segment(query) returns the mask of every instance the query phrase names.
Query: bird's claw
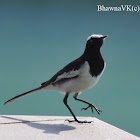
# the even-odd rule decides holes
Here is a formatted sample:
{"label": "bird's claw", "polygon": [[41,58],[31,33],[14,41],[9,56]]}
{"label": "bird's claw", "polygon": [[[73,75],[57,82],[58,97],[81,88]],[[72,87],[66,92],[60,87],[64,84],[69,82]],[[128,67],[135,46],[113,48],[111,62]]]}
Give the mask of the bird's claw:
{"label": "bird's claw", "polygon": [[67,121],[70,123],[72,122],[76,122],[80,124],[88,123],[92,123],[94,121],[85,121],[73,120],[64,120]]}
{"label": "bird's claw", "polygon": [[99,113],[103,112],[97,108],[92,104],[89,104],[89,106],[85,108],[82,108],[81,111],[84,109],[84,110],[88,110],[86,109],[91,108],[92,114],[93,112],[93,108],[96,110],[99,115],[101,114]]}

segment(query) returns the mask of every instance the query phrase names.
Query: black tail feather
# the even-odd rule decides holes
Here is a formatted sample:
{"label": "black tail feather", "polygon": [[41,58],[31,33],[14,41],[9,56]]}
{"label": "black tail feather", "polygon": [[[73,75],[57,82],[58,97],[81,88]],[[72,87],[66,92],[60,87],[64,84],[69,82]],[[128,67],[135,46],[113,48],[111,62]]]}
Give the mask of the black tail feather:
{"label": "black tail feather", "polygon": [[39,88],[36,88],[21,94],[14,97],[5,102],[4,105],[5,105],[14,101],[28,95],[33,93],[43,88],[41,87],[37,87]]}

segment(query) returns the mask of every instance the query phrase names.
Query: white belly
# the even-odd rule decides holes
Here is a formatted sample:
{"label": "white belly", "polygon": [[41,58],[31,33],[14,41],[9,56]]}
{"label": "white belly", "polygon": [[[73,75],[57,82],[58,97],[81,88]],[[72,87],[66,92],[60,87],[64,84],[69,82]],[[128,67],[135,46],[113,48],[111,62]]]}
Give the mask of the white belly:
{"label": "white belly", "polygon": [[[49,88],[50,87],[49,89],[47,87],[47,90],[54,90],[59,91],[61,93],[79,93],[89,89],[93,87],[99,80],[104,70],[101,73],[101,74],[96,77],[93,76],[93,77],[90,75],[89,70],[89,66],[88,62],[84,62],[86,63],[83,66],[83,67],[80,72],[79,76],[77,78],[71,79],[66,82],[63,84],[52,86],[50,84]],[[104,68],[105,70],[105,67]]]}
{"label": "white belly", "polygon": [[64,84],[66,85],[62,85],[61,89],[60,87],[60,92],[65,93],[65,91],[70,92],[68,93],[74,92],[72,93],[77,93],[82,92],[91,88],[98,82],[99,78],[93,77],[88,76],[90,77],[83,77],[85,76],[81,77],[83,76],[79,77],[75,79],[69,81]]}

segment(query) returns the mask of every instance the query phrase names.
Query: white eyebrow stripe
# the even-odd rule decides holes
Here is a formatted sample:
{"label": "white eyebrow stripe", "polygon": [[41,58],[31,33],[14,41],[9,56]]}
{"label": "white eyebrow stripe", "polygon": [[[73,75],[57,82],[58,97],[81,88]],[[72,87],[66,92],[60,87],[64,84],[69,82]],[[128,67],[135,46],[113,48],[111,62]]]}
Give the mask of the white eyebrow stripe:
{"label": "white eyebrow stripe", "polygon": [[104,36],[100,34],[93,34],[86,39],[89,40],[92,38],[100,38]]}

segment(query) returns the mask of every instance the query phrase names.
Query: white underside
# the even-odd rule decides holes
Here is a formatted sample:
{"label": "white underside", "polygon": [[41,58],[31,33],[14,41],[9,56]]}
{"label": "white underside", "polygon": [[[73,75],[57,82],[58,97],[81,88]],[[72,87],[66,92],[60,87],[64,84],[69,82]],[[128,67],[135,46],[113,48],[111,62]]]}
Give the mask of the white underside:
{"label": "white underside", "polygon": [[[93,87],[99,80],[105,68],[106,64],[105,65],[103,70],[100,75],[99,75],[96,77],[93,76],[93,77],[90,75],[89,70],[89,66],[88,62],[84,62],[86,63],[81,67],[79,71],[75,71],[77,74],[78,72],[78,77],[67,81],[67,82],[61,84],[57,84],[53,86],[54,85],[50,85],[42,89],[45,90],[55,90],[59,92],[64,94],[69,93],[79,93],[89,89]],[[63,78],[63,75],[66,76],[66,73],[65,73],[60,76]],[[70,75],[67,76],[70,77]]]}

